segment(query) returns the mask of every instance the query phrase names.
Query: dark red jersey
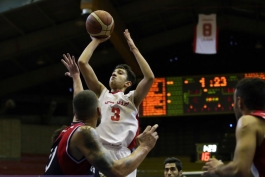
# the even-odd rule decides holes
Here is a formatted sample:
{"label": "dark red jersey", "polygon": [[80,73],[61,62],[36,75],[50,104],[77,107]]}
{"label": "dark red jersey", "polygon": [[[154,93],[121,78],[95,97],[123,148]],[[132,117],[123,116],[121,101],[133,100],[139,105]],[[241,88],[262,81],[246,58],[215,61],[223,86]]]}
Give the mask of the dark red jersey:
{"label": "dark red jersey", "polygon": [[[251,168],[252,174],[253,172],[254,177],[265,177],[265,136],[264,134],[264,138],[260,146],[257,147],[256,150],[254,157],[253,163]],[[265,112],[263,111],[255,111],[251,113],[251,115],[261,119],[265,120]]]}
{"label": "dark red jersey", "polygon": [[78,128],[79,127],[85,125],[81,122],[74,122],[68,127],[63,130],[55,141],[52,146],[51,151],[48,162],[45,169],[45,174],[43,175],[85,175],[98,176],[96,175],[95,174],[95,168],[89,163],[85,157],[81,159],[75,159],[69,152],[69,143],[71,138],[73,134]]}

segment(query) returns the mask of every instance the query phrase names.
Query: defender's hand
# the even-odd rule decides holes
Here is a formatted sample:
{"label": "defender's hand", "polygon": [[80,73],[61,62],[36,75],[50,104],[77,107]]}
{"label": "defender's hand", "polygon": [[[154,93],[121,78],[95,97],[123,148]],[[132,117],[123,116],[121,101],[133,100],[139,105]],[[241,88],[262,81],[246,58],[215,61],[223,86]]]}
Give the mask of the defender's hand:
{"label": "defender's hand", "polygon": [[223,165],[223,162],[214,158],[210,158],[212,159],[209,159],[208,163],[207,161],[206,163],[203,167],[202,170],[204,171],[202,175],[202,176],[215,175],[215,170],[218,166]]}
{"label": "defender's hand", "polygon": [[78,75],[79,77],[80,73],[80,72],[74,56],[71,57],[69,53],[66,54],[68,55],[63,54],[64,59],[61,59],[62,62],[68,70],[69,71],[65,73],[66,76],[73,77],[74,75]]}
{"label": "defender's hand", "polygon": [[137,136],[137,141],[138,145],[148,149],[149,151],[154,147],[159,136],[158,135],[156,131],[156,130],[158,127],[158,126],[156,123],[153,127],[149,126],[148,125],[142,134],[141,132],[141,134]]}

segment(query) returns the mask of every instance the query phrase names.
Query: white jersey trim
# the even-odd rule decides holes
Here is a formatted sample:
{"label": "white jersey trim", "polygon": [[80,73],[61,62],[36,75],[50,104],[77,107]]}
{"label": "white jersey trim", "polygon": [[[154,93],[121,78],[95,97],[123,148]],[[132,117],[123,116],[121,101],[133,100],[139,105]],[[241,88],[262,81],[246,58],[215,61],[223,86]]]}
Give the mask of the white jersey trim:
{"label": "white jersey trim", "polygon": [[251,170],[252,173],[254,177],[259,177],[259,173],[255,165],[252,163]]}

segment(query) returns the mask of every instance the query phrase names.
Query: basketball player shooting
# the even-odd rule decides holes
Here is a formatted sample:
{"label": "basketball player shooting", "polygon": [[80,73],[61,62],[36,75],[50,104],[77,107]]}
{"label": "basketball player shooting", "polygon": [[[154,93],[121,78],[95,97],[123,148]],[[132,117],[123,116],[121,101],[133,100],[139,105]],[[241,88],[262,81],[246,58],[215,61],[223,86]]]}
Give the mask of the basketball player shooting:
{"label": "basketball player shooting", "polygon": [[[99,99],[102,112],[102,120],[100,126],[97,127],[97,131],[104,147],[110,151],[115,160],[131,155],[131,149],[136,145],[135,138],[139,133],[138,114],[139,107],[152,85],[154,80],[154,75],[150,67],[134,43],[127,28],[124,32],[124,36],[132,53],[133,53],[137,61],[144,76],[135,89],[126,94],[125,91],[134,84],[136,79],[135,75],[129,66],[125,64],[118,65],[112,72],[109,82],[110,90],[107,89],[98,79],[92,68],[89,64],[90,59],[94,51],[100,43],[104,42],[110,38],[95,38],[91,36],[92,40],[85,49],[78,60],[78,65],[86,83],[89,89],[95,92]],[[128,176],[131,177],[136,177],[136,170]]]}

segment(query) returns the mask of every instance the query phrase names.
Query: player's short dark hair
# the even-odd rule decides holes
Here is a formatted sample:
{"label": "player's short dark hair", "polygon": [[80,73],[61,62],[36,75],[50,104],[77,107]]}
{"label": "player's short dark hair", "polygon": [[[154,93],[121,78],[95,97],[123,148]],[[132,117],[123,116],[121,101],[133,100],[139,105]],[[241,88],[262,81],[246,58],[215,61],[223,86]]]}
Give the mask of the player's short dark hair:
{"label": "player's short dark hair", "polygon": [[134,72],[132,71],[131,67],[126,64],[120,64],[116,66],[115,69],[120,69],[118,68],[124,69],[127,73],[127,80],[132,82],[132,84],[133,86],[136,82],[136,76]]}
{"label": "player's short dark hair", "polygon": [[85,90],[80,92],[74,97],[73,102],[73,107],[75,115],[78,120],[85,120],[91,118],[96,114],[98,105],[98,99],[96,95],[93,91],[89,90]]}
{"label": "player's short dark hair", "polygon": [[168,163],[175,163],[176,167],[177,167],[178,171],[182,170],[182,163],[178,158],[172,157],[167,158],[164,162],[164,166]]}
{"label": "player's short dark hair", "polygon": [[236,86],[236,97],[241,97],[244,101],[244,103],[247,109],[252,110],[264,110],[265,108],[265,81],[259,78],[244,78],[239,81]]}

